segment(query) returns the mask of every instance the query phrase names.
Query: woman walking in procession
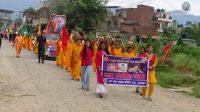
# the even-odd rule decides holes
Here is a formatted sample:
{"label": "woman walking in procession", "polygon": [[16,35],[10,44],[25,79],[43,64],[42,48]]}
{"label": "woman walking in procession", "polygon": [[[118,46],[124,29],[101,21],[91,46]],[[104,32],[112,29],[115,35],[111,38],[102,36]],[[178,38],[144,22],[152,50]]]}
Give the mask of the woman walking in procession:
{"label": "woman walking in procession", "polygon": [[[139,50],[139,54],[136,55],[136,58],[143,58],[147,57],[146,52],[146,51],[145,47],[141,47]],[[140,88],[138,87],[136,87],[136,93],[140,94],[141,96],[140,92]]]}
{"label": "woman walking in procession", "polygon": [[23,46],[23,37],[19,34],[18,34],[14,41],[13,48],[15,45],[16,53],[16,58],[20,58],[20,54]]}
{"label": "woman walking in procession", "polygon": [[103,98],[103,97],[106,92],[105,86],[104,83],[102,76],[102,67],[101,69],[102,65],[102,56],[105,55],[109,55],[109,53],[108,49],[106,45],[106,42],[104,41],[102,41],[99,46],[96,56],[95,61],[97,69],[97,81],[96,92],[99,97],[99,98]]}
{"label": "woman walking in procession", "polygon": [[81,77],[82,89],[86,89],[84,90],[89,91],[89,81],[92,70],[92,66],[93,54],[93,50],[91,41],[89,39],[85,41],[84,47],[80,54],[81,60]]}
{"label": "woman walking in procession", "polygon": [[148,81],[149,85],[148,96],[149,97],[145,98],[146,96],[147,87],[143,87],[142,90],[142,94],[143,98],[144,98],[149,101],[152,101],[152,97],[154,89],[154,84],[156,83],[155,70],[156,65],[157,61],[157,57],[154,53],[153,55],[153,46],[149,44],[148,46],[147,44],[147,51],[146,55],[148,60],[149,60],[149,70]]}
{"label": "woman walking in procession", "polygon": [[81,64],[80,53],[83,48],[83,44],[81,42],[81,38],[77,36],[76,35],[75,43],[74,41],[72,37],[73,37],[73,34],[71,34],[70,40],[72,44],[73,49],[72,50],[72,61],[73,65],[71,71],[72,76],[72,80],[80,81],[79,80],[81,79],[80,74],[81,76]]}

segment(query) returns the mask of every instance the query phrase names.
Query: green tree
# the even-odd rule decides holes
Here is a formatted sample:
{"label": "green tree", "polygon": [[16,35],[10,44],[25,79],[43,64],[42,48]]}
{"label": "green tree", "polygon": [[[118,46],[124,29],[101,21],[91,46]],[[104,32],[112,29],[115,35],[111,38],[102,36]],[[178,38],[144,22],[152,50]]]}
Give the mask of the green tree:
{"label": "green tree", "polygon": [[24,16],[25,14],[28,18],[32,18],[32,20],[35,16],[35,9],[31,7],[29,7],[29,8],[24,10],[23,15]]}
{"label": "green tree", "polygon": [[196,24],[191,24],[191,22],[188,22],[185,24],[189,25],[187,27],[183,28],[181,33],[183,34],[187,34],[188,38],[191,39],[195,39],[197,41],[197,45],[200,46],[200,23]]}
{"label": "green tree", "polygon": [[52,8],[52,12],[58,14],[65,14],[67,18],[67,25],[69,29],[80,29],[84,31],[90,31],[95,30],[98,25],[100,25],[100,23],[106,20],[107,14],[107,10],[105,6],[105,3],[108,1],[106,0],[58,0],[58,3]]}
{"label": "green tree", "polygon": [[192,25],[192,22],[191,21],[187,21],[185,25],[188,26]]}
{"label": "green tree", "polygon": [[3,24],[4,23],[0,21],[0,30],[2,28]]}

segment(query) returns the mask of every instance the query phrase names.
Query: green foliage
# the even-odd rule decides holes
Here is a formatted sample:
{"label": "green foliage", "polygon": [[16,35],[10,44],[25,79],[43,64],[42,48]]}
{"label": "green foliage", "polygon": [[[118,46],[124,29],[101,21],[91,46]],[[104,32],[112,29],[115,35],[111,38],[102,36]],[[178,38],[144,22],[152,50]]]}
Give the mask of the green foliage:
{"label": "green foliage", "polygon": [[159,84],[164,87],[168,87],[166,88],[173,86],[177,86],[190,85],[195,83],[196,82],[196,78],[190,74],[187,74],[179,73],[175,71],[172,71],[168,72],[158,72],[157,75],[158,84]]}
{"label": "green foliage", "polygon": [[165,12],[165,9],[160,9],[161,12]]}
{"label": "green foliage", "polygon": [[95,32],[91,32],[87,34],[86,33],[86,37],[90,39],[91,40],[95,40],[96,37]]}
{"label": "green foliage", "polygon": [[200,98],[200,80],[195,86],[193,89],[193,95],[198,98]]}
{"label": "green foliage", "polygon": [[30,7],[24,11],[24,14],[28,15],[30,17],[34,17],[35,11],[35,9],[31,7]]}
{"label": "green foliage", "polygon": [[52,12],[58,14],[65,14],[67,17],[67,25],[70,30],[77,28],[81,28],[84,31],[88,32],[96,29],[97,26],[101,24],[99,23],[105,21],[107,14],[107,10],[104,3],[106,1],[104,0],[59,0],[57,5],[56,5],[52,8]]}
{"label": "green foliage", "polygon": [[0,28],[3,26],[3,22],[0,21]]}
{"label": "green foliage", "polygon": [[[187,47],[181,48],[181,46],[175,46],[173,50],[173,54],[164,65],[158,64],[157,69],[157,76],[158,84],[162,86],[163,87],[169,88],[173,86],[194,86],[193,92],[192,95],[194,95],[196,97],[200,98],[200,79],[199,79],[197,74],[200,73],[200,65],[199,67],[200,59],[200,52],[198,48],[189,48]],[[161,63],[161,60],[163,59],[159,59],[158,62]]]}
{"label": "green foliage", "polygon": [[200,59],[200,48],[188,47],[181,45],[177,46],[177,45],[173,47],[172,48],[173,55],[174,54],[182,53],[193,57],[193,58],[197,58]]}
{"label": "green foliage", "polygon": [[200,24],[192,24],[191,22],[187,22],[186,25],[189,25],[187,27],[183,29],[181,33],[185,33],[189,35],[187,36],[191,39],[195,39],[197,41],[197,45],[200,46]]}
{"label": "green foliage", "polygon": [[199,67],[200,63],[199,65],[200,61],[200,60],[199,56],[197,59],[196,57],[191,55],[192,56],[184,54],[180,54],[173,57],[174,62],[176,62],[175,65],[176,68],[184,67],[190,71],[191,69],[191,72],[197,73],[200,72],[200,65]]}
{"label": "green foliage", "polygon": [[167,44],[171,41],[173,41],[177,39],[176,36],[175,36],[171,38],[166,37],[162,36],[162,37],[158,39],[154,39],[150,37],[144,40],[145,45],[146,44],[150,44],[154,46],[154,54],[155,52],[158,56],[159,55],[163,56],[164,55],[164,51],[163,50],[166,45],[169,45]]}
{"label": "green foliage", "polygon": [[179,38],[177,42],[177,45],[183,45],[183,41],[182,38]]}
{"label": "green foliage", "polygon": [[35,11],[35,9],[31,7],[30,7],[23,12],[25,13],[34,13]]}
{"label": "green foliage", "polygon": [[21,30],[20,31],[21,34],[24,35],[26,34],[28,38],[29,36],[30,38],[31,33],[30,30],[30,26],[28,25],[23,25]]}

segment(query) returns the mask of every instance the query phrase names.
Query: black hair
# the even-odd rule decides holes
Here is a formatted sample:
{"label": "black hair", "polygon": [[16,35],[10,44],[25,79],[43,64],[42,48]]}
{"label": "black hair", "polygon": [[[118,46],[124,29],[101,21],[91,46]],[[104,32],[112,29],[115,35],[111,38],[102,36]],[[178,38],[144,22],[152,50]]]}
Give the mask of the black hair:
{"label": "black hair", "polygon": [[88,42],[89,40],[90,44],[89,49],[93,50],[92,44],[90,40],[88,39],[86,40],[85,41],[85,42],[83,50],[83,57],[86,58],[87,58],[87,51],[86,42]]}
{"label": "black hair", "polygon": [[108,56],[110,54],[108,50],[108,48],[106,44],[106,41],[101,41],[98,48],[98,51],[102,50],[101,47],[102,44],[105,44],[105,51]]}
{"label": "black hair", "polygon": [[153,45],[151,44],[147,44],[146,49],[148,49],[148,47],[152,46],[153,48]]}
{"label": "black hair", "polygon": [[76,42],[80,40],[81,42],[81,38],[76,38],[75,41]]}
{"label": "black hair", "polygon": [[129,46],[128,48],[127,46],[126,52],[127,50],[127,53],[130,48],[133,49],[133,48]]}
{"label": "black hair", "polygon": [[68,30],[69,36],[71,36],[72,30]]}
{"label": "black hair", "polygon": [[127,50],[131,48],[133,47],[127,47]]}
{"label": "black hair", "polygon": [[146,48],[143,46],[142,48],[141,46],[139,50],[144,49],[144,52],[146,52]]}

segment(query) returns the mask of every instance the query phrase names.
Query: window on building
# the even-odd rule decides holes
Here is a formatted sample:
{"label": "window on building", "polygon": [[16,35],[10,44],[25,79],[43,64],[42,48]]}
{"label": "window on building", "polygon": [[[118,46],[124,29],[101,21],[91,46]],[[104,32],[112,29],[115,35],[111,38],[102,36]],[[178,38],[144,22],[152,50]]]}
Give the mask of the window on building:
{"label": "window on building", "polygon": [[122,13],[122,17],[125,18],[127,17],[127,15],[126,11],[123,11]]}
{"label": "window on building", "polygon": [[166,18],[166,16],[167,15],[163,14],[163,18]]}
{"label": "window on building", "polygon": [[121,17],[121,14],[119,12],[118,17]]}

